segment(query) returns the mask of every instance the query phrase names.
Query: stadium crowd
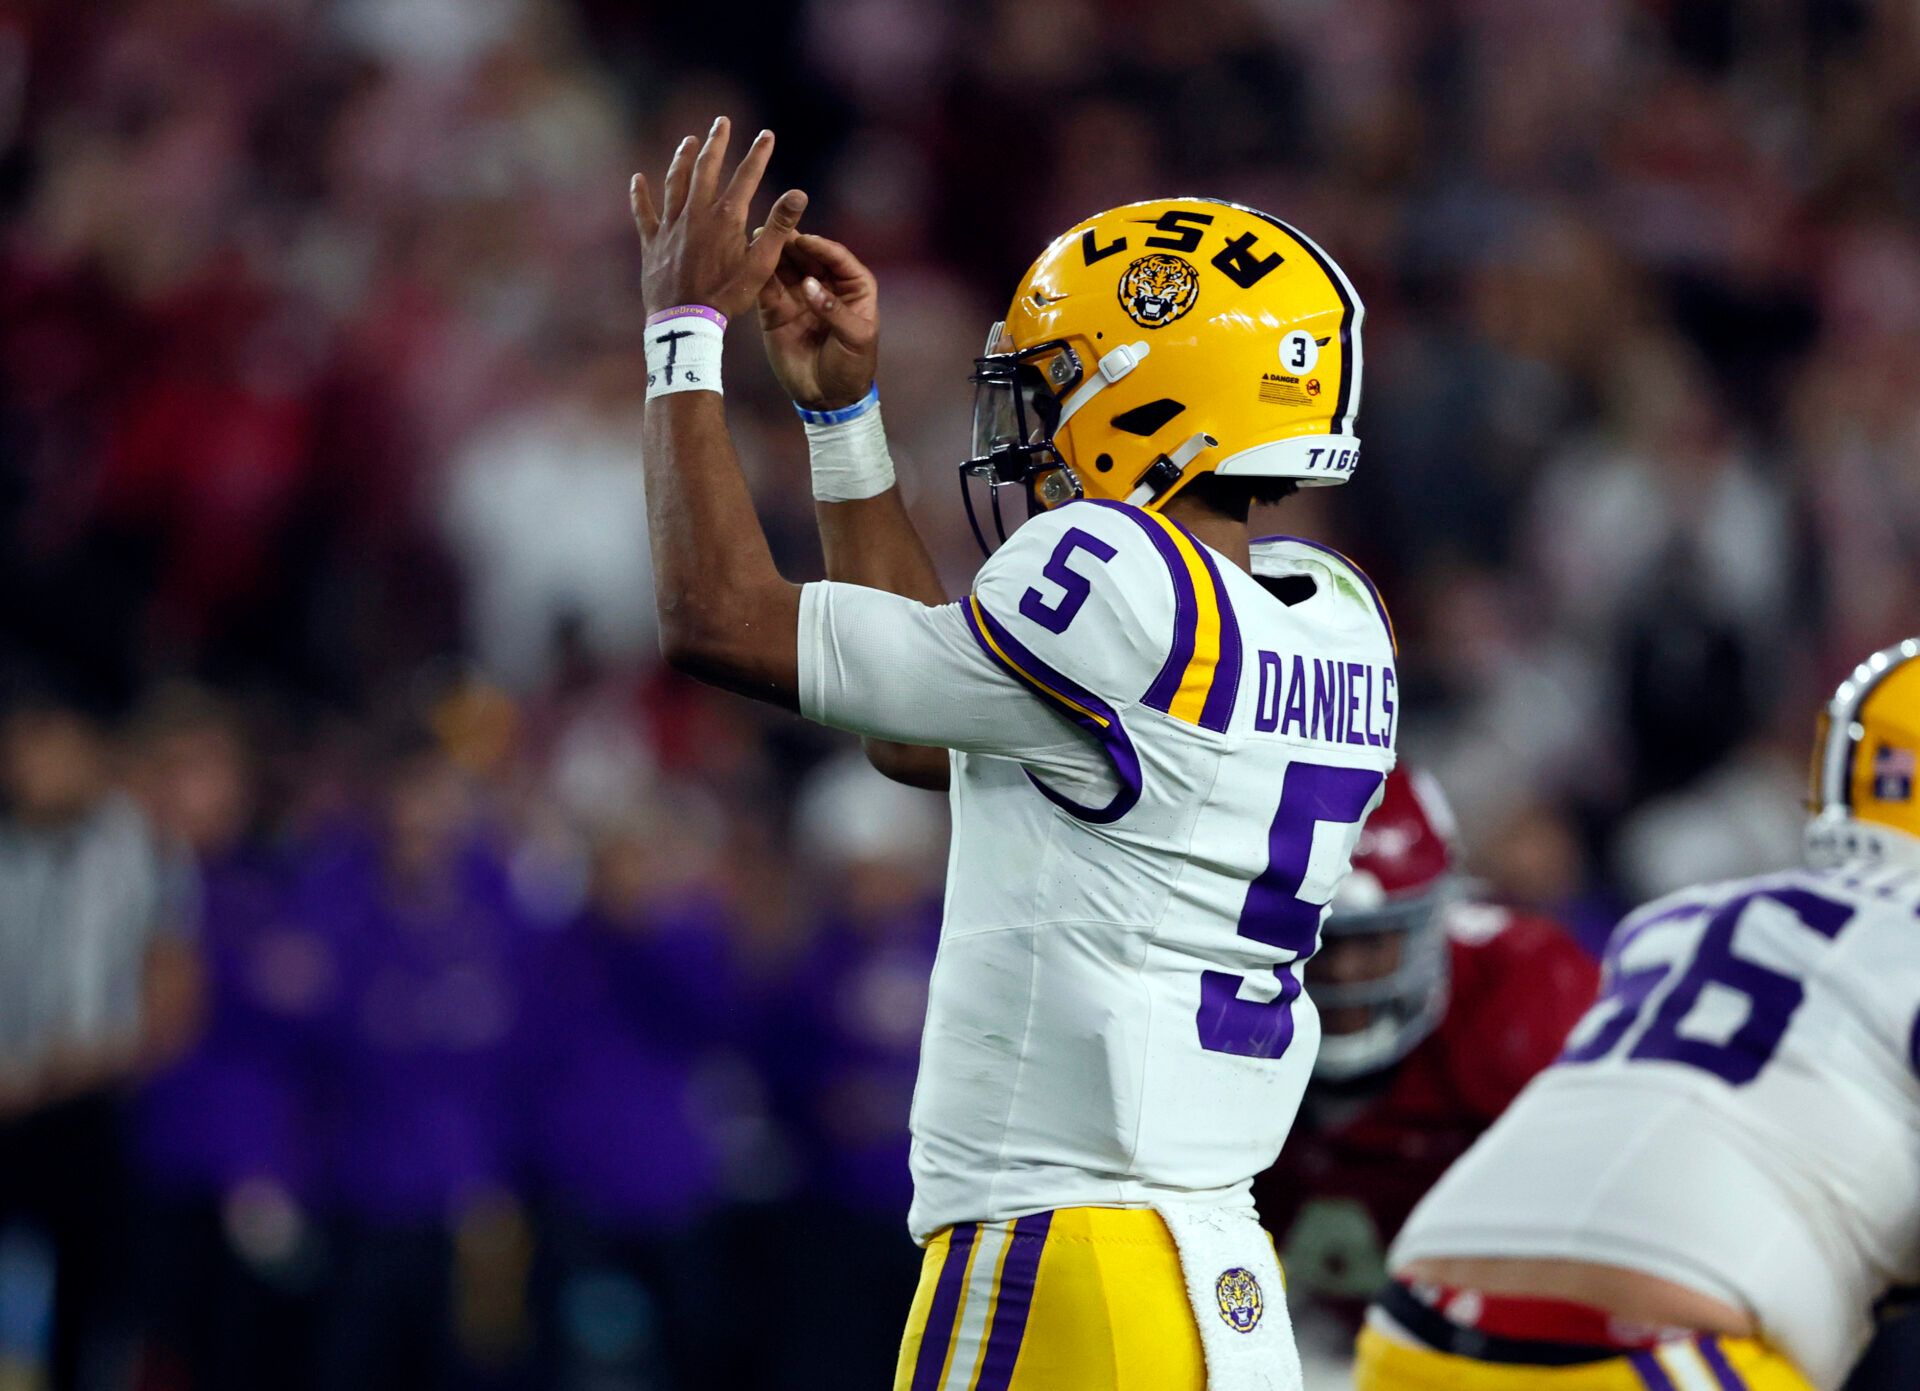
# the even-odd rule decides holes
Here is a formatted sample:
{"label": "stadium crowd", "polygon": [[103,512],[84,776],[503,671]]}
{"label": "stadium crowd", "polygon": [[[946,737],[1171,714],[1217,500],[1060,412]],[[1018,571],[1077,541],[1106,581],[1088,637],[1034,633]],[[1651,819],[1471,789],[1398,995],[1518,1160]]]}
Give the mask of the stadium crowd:
{"label": "stadium crowd", "polygon": [[[1920,612],[1919,19],[1911,5],[1867,0],[1354,0],[1162,6],[1147,0],[818,0],[687,7],[594,0],[0,0],[0,1217],[0,1370],[77,1386],[210,1387],[880,1385],[917,1257],[905,1236],[905,1117],[942,880],[943,808],[866,774],[841,740],[677,680],[659,668],[636,454],[643,379],[625,179],[720,111],[782,135],[774,173],[880,273],[886,413],[903,482],[955,593],[976,563],[951,474],[967,440],[967,364],[1018,272],[1054,229],[1128,198],[1195,189],[1273,209],[1335,251],[1367,298],[1366,465],[1350,487],[1290,500],[1275,526],[1338,544],[1377,578],[1400,625],[1406,746],[1452,793],[1473,867],[1496,897],[1568,920],[1591,946],[1625,901],[1793,858],[1808,715],[1837,674]],[[745,333],[733,334],[728,406],[776,546],[793,576],[818,574],[802,436]]]}

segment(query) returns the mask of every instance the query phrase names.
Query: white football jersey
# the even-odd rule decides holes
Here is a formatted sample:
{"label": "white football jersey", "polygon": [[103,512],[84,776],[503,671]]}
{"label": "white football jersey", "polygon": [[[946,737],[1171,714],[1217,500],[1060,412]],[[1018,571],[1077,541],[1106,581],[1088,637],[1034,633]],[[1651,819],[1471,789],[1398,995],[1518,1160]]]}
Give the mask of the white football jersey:
{"label": "white football jersey", "polygon": [[1804,869],[1681,892],[1629,915],[1610,941],[1602,996],[1570,1036],[1562,1059],[1542,1074],[1416,1209],[1390,1254],[1394,1269],[1420,1258],[1505,1256],[1582,1259],[1644,1271],[1744,1307],[1817,1386],[1837,1387],[1871,1335],[1871,1305],[1891,1286],[1920,1282],[1920,1034],[1920,873]]}
{"label": "white football jersey", "polygon": [[1233,1195],[1278,1154],[1310,1072],[1319,1027],[1298,975],[1392,760],[1398,699],[1390,627],[1369,582],[1337,554],[1301,541],[1261,543],[1261,572],[1286,577],[1285,601],[1167,519],[1123,504],[1083,500],[1030,519],[984,566],[968,599],[937,609],[848,584],[807,585],[801,611],[801,708],[810,718],[884,739],[951,747],[953,829],[942,940],[933,978],[913,1113],[914,1235],[1065,1206],[1136,1206],[1189,1193]]}

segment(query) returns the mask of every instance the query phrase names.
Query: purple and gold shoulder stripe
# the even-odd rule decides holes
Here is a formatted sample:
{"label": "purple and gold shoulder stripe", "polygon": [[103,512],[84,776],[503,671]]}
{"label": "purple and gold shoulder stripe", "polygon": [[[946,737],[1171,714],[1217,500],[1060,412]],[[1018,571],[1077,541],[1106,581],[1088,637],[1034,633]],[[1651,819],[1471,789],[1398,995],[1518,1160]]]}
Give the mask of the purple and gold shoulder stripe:
{"label": "purple and gold shoulder stripe", "polygon": [[1121,513],[1142,528],[1167,568],[1176,606],[1168,656],[1140,703],[1183,721],[1214,732],[1225,732],[1231,719],[1239,687],[1243,655],[1239,626],[1216,562],[1205,546],[1179,525],[1158,513],[1114,502],[1096,500],[1092,503]]}
{"label": "purple and gold shoulder stripe", "polygon": [[974,594],[960,604],[975,641],[989,656],[1025,684],[1033,692],[1094,737],[1109,760],[1120,786],[1106,806],[1090,807],[1073,800],[1028,772],[1029,779],[1042,794],[1066,811],[1086,821],[1103,824],[1118,820],[1137,804],[1143,786],[1140,759],[1115,708],[1044,661],[1023,644],[983,606]]}

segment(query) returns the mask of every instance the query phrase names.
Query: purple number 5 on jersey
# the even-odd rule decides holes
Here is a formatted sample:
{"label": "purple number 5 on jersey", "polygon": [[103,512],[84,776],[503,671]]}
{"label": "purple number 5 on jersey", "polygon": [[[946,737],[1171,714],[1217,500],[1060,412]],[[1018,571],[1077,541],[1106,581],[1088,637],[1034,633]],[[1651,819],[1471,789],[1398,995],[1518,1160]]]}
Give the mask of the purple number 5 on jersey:
{"label": "purple number 5 on jersey", "polygon": [[1385,778],[1376,770],[1294,762],[1287,768],[1279,806],[1269,832],[1268,868],[1250,884],[1237,929],[1240,936],[1292,953],[1292,960],[1273,967],[1280,989],[1273,1001],[1261,1002],[1239,998],[1244,978],[1231,972],[1205,971],[1202,975],[1201,1001],[1196,1020],[1201,1046],[1210,1051],[1262,1058],[1280,1058],[1295,1034],[1291,1008],[1302,987],[1291,967],[1314,952],[1324,903],[1299,898],[1309,863],[1315,826],[1323,822],[1350,824],[1360,821]]}

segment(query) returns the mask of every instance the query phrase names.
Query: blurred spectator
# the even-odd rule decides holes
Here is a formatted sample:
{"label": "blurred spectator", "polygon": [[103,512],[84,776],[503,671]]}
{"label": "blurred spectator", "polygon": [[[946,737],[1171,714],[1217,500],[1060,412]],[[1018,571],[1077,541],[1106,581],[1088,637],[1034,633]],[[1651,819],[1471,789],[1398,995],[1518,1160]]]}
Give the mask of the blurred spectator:
{"label": "blurred spectator", "polygon": [[197,983],[184,867],[166,850],[135,803],[114,785],[110,743],[99,723],[78,704],[49,693],[20,692],[0,717],[0,1054],[0,1306],[31,1310],[44,1302],[30,1291],[51,1285],[47,1319],[9,1319],[0,1358],[31,1378],[43,1369],[55,1389],[118,1386],[130,1369],[133,1331],[127,1299],[125,1241],[130,1219],[113,1091],[120,1083],[176,1054],[191,1027]]}
{"label": "blurred spectator", "polygon": [[766,1074],[802,1148],[805,1182],[779,1227],[788,1293],[771,1340],[781,1384],[796,1388],[885,1383],[891,1371],[918,1254],[901,1227],[911,1192],[906,1124],[913,1094],[928,986],[938,940],[941,908],[938,870],[946,850],[945,817],[938,797],[885,781],[855,752],[822,763],[802,786],[796,806],[799,861],[821,904],[807,944],[786,971],[776,999],[761,1022]]}
{"label": "blurred spectator", "polygon": [[134,1111],[136,1150],[151,1206],[143,1283],[151,1320],[146,1356],[154,1376],[211,1391],[294,1384],[303,1371],[285,1351],[310,1340],[319,1257],[316,1211],[316,1141],[309,1113],[311,1027],[333,983],[333,960],[320,936],[288,921],[284,855],[263,833],[257,765],[236,711],[203,693],[179,687],[162,693],[136,724],[135,786],[159,827],[199,862],[201,942],[207,989],[199,1037],[187,1054],[147,1083]]}
{"label": "blurred spectator", "polygon": [[654,603],[638,448],[644,364],[627,351],[568,362],[552,401],[485,427],[453,461],[447,523],[466,568],[476,650],[487,670],[516,689],[534,687],[552,669],[555,637],[564,624],[575,624],[592,652],[603,658],[628,659],[652,654]]}
{"label": "blurred spectator", "polygon": [[312,935],[331,965],[326,1001],[316,1019],[310,1078],[316,1089],[315,1131],[331,1220],[327,1234],[332,1263],[322,1308],[314,1377],[320,1391],[454,1386],[462,1363],[480,1352],[459,1319],[473,1282],[497,1279],[498,1270],[476,1268],[467,1257],[513,1257],[490,1243],[512,1175],[512,1113],[507,1052],[522,1004],[524,927],[499,847],[471,804],[471,787],[436,745],[410,741],[381,761],[379,800],[313,841],[294,870],[287,915],[297,931]]}
{"label": "blurred spectator", "polygon": [[558,1391],[627,1391],[722,1384],[728,1338],[725,1302],[711,1297],[728,1279],[713,1220],[727,1191],[728,1144],[744,1044],[740,980],[731,954],[729,912],[714,887],[693,876],[664,809],[650,817],[636,817],[604,834],[596,852],[591,901],[579,918],[538,945],[532,964],[527,1047],[522,1054],[533,1178],[544,1218],[542,1301],[548,1384]]}

